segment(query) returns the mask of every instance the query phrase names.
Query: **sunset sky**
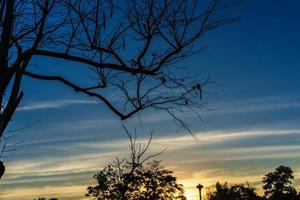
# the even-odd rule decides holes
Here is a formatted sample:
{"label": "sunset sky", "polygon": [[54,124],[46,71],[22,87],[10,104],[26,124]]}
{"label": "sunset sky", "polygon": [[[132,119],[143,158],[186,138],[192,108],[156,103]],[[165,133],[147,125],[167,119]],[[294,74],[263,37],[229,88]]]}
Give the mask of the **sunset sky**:
{"label": "sunset sky", "polygon": [[[199,199],[195,187],[199,183],[207,187],[218,181],[233,183],[249,182],[260,190],[262,177],[280,165],[290,166],[295,172],[295,184],[300,190],[300,27],[300,0],[247,0],[233,10],[233,15],[241,17],[240,21],[221,28],[207,34],[201,44],[208,47],[204,53],[193,56],[184,62],[183,66],[188,66],[191,74],[200,74],[200,78],[209,74],[221,84],[208,86],[202,103],[207,103],[209,110],[200,111],[201,120],[193,116],[184,119],[191,123],[193,133],[198,139],[193,138],[187,131],[179,130],[171,118],[165,113],[149,110],[123,123],[131,131],[137,130],[139,142],[146,142],[150,132],[154,130],[154,137],[149,153],[167,148],[166,152],[158,158],[167,169],[174,170],[179,182],[184,184],[188,200]],[[120,120],[103,105],[96,100],[80,95],[54,82],[42,82],[25,78],[23,88],[26,94],[8,130],[7,136],[11,136],[8,142],[10,151],[3,155],[7,171],[0,183],[0,200],[31,200],[40,196],[55,197],[62,199],[83,199],[87,186],[95,184],[92,176],[113,160],[117,156],[126,156],[129,143]],[[39,60],[40,63],[47,63],[55,69],[55,61]],[[66,63],[66,71],[72,66]]]}

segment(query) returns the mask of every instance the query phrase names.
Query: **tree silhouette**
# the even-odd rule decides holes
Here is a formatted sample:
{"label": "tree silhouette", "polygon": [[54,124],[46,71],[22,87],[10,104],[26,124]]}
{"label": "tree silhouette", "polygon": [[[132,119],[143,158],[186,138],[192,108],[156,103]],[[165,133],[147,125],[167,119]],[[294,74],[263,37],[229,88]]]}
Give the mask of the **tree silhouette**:
{"label": "tree silhouette", "polygon": [[[188,128],[187,124],[183,122],[177,114],[188,109],[194,111],[195,107],[201,107],[201,98],[205,84],[212,80],[195,81],[189,77],[178,74],[174,64],[201,50],[198,43],[205,33],[211,30],[234,21],[234,19],[225,17],[225,11],[231,6],[230,1],[214,0],[201,1],[197,0],[129,0],[123,1],[109,0],[0,0],[0,137],[1,137],[20,103],[24,95],[22,84],[24,77],[32,78],[37,80],[57,82],[77,92],[99,100],[111,110],[115,115],[124,120],[145,109],[152,108],[167,111],[180,126]],[[66,75],[53,70],[43,62],[39,62],[42,58],[55,61],[61,71],[65,69],[66,63],[73,67]],[[72,63],[78,63],[84,69],[95,71],[93,80],[84,80],[86,75],[81,73],[79,79],[76,67]],[[35,65],[41,66],[37,69]]]}
{"label": "tree silhouette", "polygon": [[292,180],[294,179],[293,172],[291,168],[286,166],[278,166],[280,167],[276,168],[274,172],[269,172],[271,173],[266,174],[262,181],[263,183],[263,188],[265,191],[265,197],[270,200],[282,200],[280,199],[289,200],[295,200],[297,197],[297,193],[296,189],[292,186]]}
{"label": "tree silhouette", "polygon": [[210,200],[259,200],[263,198],[259,197],[255,191],[255,188],[251,187],[248,183],[246,184],[237,184],[232,186],[228,186],[227,183],[222,184],[218,182],[217,182],[213,191],[208,191],[207,195],[207,199]]}
{"label": "tree silhouette", "polygon": [[[97,181],[98,185],[94,186],[89,186],[87,196],[93,199],[104,200],[112,199],[113,200],[145,200],[162,199],[167,200],[176,199],[185,200],[183,186],[177,183],[176,179],[173,175],[173,172],[165,169],[161,166],[159,161],[144,162],[162,153],[164,151],[148,156],[144,156],[151,142],[152,134],[147,144],[146,145],[136,144],[136,136],[131,136],[129,132],[125,128],[130,140],[130,151],[131,153],[128,159],[125,158],[121,160],[117,158],[112,164],[107,166],[102,170],[95,174],[94,177]],[[263,178],[264,182],[265,195],[262,197],[257,194],[254,187],[250,186],[249,183],[229,185],[226,182],[222,184],[218,182],[212,187],[208,188],[205,199],[208,200],[300,200],[300,194],[291,186],[293,177],[293,172],[290,167],[280,166],[275,171],[269,173]],[[285,182],[284,187],[281,184],[276,184]],[[43,197],[38,200],[47,200]],[[265,188],[266,183],[269,187]],[[199,185],[200,189],[203,185]]]}
{"label": "tree silhouette", "polygon": [[148,160],[158,155],[162,152],[148,156],[144,156],[149,147],[152,138],[152,134],[147,144],[143,146],[140,144],[136,144],[136,137],[132,138],[129,134],[130,142],[130,150],[131,152],[129,160],[125,158],[121,160],[117,158],[111,165],[109,165],[94,175],[94,177],[97,181],[97,185],[88,187],[86,196],[93,197],[99,200],[110,200],[114,199],[123,200],[171,200],[176,199],[181,200],[185,200],[183,186],[177,183],[177,179],[173,176],[173,172],[162,167],[159,161],[145,162]]}
{"label": "tree silhouette", "polygon": [[225,199],[229,198],[229,189],[227,183],[225,183],[222,185],[221,183],[217,182],[215,186],[214,191],[208,191],[207,195],[207,199],[210,200],[218,200]]}
{"label": "tree silhouette", "polygon": [[[87,196],[94,197],[100,200],[109,200],[113,199],[128,200],[144,200],[148,199],[167,200],[171,200],[176,199],[185,200],[183,186],[177,183],[176,177],[173,176],[173,172],[163,168],[158,161],[153,161],[138,167],[131,173],[130,172],[133,166],[125,166],[121,164],[120,166],[108,166],[93,176],[97,180],[98,186],[89,186]],[[120,173],[118,167],[127,172]]]}

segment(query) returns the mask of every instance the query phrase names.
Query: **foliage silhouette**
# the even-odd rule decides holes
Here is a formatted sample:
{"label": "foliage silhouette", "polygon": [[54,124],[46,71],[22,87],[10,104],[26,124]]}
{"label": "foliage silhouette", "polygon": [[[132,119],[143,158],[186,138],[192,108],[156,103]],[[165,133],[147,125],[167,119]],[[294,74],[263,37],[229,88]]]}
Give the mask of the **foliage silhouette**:
{"label": "foliage silhouette", "polygon": [[[88,193],[85,195],[92,199],[103,200],[173,200],[171,199],[185,200],[183,186],[177,183],[176,177],[173,176],[173,172],[165,169],[161,166],[159,161],[150,161],[145,163],[148,159],[161,153],[155,154],[142,158],[149,147],[152,138],[152,134],[146,146],[136,144],[136,137],[132,137],[129,134],[130,140],[130,146],[131,154],[129,159],[121,159],[116,158],[112,165],[108,165],[102,170],[95,174],[94,177],[97,181],[98,185],[88,187]],[[273,171],[265,175],[263,179],[265,194],[264,196],[260,196],[256,193],[256,189],[248,184],[250,183],[229,185],[225,182],[224,184],[217,182],[214,186],[207,189],[205,200],[300,200],[300,195],[292,185],[293,173],[290,167],[284,166],[280,166]],[[47,200],[43,197],[37,200]],[[54,198],[53,200],[58,200]]]}
{"label": "foliage silhouette", "polygon": [[154,199],[161,200],[159,199],[169,200],[176,199],[185,200],[183,186],[177,183],[176,177],[172,175],[173,172],[163,168],[158,161],[153,161],[135,168],[134,172],[124,172],[125,171],[131,171],[133,166],[126,166],[122,165],[118,166],[124,170],[122,175],[117,167],[108,166],[93,176],[98,181],[98,185],[93,187],[91,186],[88,187],[88,192],[87,196],[95,197],[100,200],[112,200],[116,199],[125,200],[148,200]]}
{"label": "foliage silhouette", "polygon": [[136,137],[133,137],[126,131],[130,139],[130,154],[129,159],[125,158],[121,160],[117,158],[113,163],[94,175],[94,177],[97,181],[98,185],[88,187],[86,196],[93,197],[99,200],[150,200],[154,199],[159,200],[185,200],[183,186],[177,183],[177,179],[173,176],[173,172],[162,167],[159,161],[153,161],[145,162],[148,160],[158,155],[162,152],[148,156],[144,156],[149,147],[152,138],[152,134],[147,144],[144,146],[140,144],[136,144]]}
{"label": "foliage silhouette", "polygon": [[[201,81],[176,73],[177,69],[174,64],[202,50],[198,42],[207,32],[236,20],[226,16],[225,11],[236,1],[210,0],[205,1],[193,0],[128,0],[124,1],[92,0],[0,0],[0,7],[0,138],[2,136],[24,96],[22,80],[27,77],[37,80],[57,82],[77,92],[100,101],[122,120],[129,118],[142,110],[151,108],[165,111],[172,116],[178,125],[188,129],[188,124],[183,122],[177,114],[185,109],[195,112],[195,108],[203,108],[201,98],[205,84],[210,83],[209,79]],[[88,71],[93,70],[95,78],[86,81],[87,74],[82,73],[78,74],[75,68],[70,70],[66,73],[62,73],[66,67],[66,62],[79,64],[82,68]],[[51,67],[39,62],[42,58],[54,61],[60,66],[59,73]],[[37,70],[34,65],[43,65]],[[118,95],[118,101],[113,100]],[[115,95],[110,95],[112,90]]]}
{"label": "foliage silhouette", "polygon": [[259,197],[255,191],[255,188],[251,187],[248,183],[246,184],[237,184],[229,187],[227,183],[222,184],[218,182],[217,182],[215,186],[214,191],[208,191],[207,196],[207,200],[259,200],[263,198]]}
{"label": "foliage silhouette", "polygon": [[292,180],[294,179],[293,172],[291,168],[286,166],[278,166],[280,167],[276,168],[274,172],[269,172],[271,173],[266,174],[262,181],[263,183],[263,188],[265,191],[264,193],[266,198],[270,200],[282,200],[280,199],[289,200],[296,200],[296,198],[300,199],[299,198],[299,196],[297,197],[297,193],[296,189],[292,186]]}
{"label": "foliage silhouette", "polygon": [[213,189],[210,188],[207,192],[207,200],[300,200],[300,193],[297,193],[296,189],[292,185],[292,180],[294,179],[293,172],[291,168],[286,166],[278,166],[274,172],[267,173],[262,180],[264,192],[264,196],[260,197],[255,191],[255,189],[247,183],[245,184],[237,184],[230,186],[226,183],[222,184],[217,182]]}

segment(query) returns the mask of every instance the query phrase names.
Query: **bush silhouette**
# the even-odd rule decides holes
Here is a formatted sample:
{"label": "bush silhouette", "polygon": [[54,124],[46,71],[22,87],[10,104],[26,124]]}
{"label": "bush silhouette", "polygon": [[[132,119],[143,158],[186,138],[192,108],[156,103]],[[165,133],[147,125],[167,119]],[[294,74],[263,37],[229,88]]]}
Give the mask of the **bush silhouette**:
{"label": "bush silhouette", "polygon": [[251,187],[248,183],[246,184],[237,184],[229,187],[227,183],[221,184],[218,181],[214,187],[214,191],[208,191],[207,196],[207,200],[259,200],[263,198],[259,197],[255,191],[255,188]]}
{"label": "bush silhouette", "polygon": [[294,179],[293,172],[291,168],[286,166],[278,166],[280,167],[276,168],[274,172],[269,172],[271,173],[266,174],[262,181],[263,183],[263,188],[265,191],[265,197],[270,200],[294,200],[299,199],[299,195],[297,195],[297,191],[296,190],[292,185],[292,180]]}

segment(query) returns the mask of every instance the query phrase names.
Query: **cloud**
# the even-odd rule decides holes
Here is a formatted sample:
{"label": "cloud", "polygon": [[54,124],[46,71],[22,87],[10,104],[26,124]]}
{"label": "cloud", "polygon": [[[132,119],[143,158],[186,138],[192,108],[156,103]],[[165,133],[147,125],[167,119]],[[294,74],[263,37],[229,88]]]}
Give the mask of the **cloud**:
{"label": "cloud", "polygon": [[166,137],[162,137],[156,140],[152,143],[158,144],[158,146],[164,146],[164,144],[172,149],[179,149],[186,148],[188,143],[188,147],[195,146],[208,145],[220,143],[224,142],[245,139],[250,138],[270,136],[276,136],[285,135],[287,136],[293,134],[300,134],[300,129],[290,129],[286,130],[274,129],[275,130],[269,129],[266,130],[262,129],[243,131],[222,131],[202,132],[194,133],[194,136],[197,137],[197,142],[191,135],[187,134],[179,137],[170,136]]}
{"label": "cloud", "polygon": [[[269,159],[300,158],[299,147],[290,145],[253,147],[244,147],[221,149],[202,149],[206,145],[216,146],[227,141],[247,140],[251,138],[270,136],[288,136],[292,134],[300,134],[300,129],[292,129],[286,130],[282,129],[255,129],[247,131],[219,131],[200,133],[195,133],[200,142],[195,141],[191,136],[187,134],[179,137],[175,135],[171,135],[162,137],[154,137],[149,153],[159,151],[167,146],[168,150],[165,155],[168,159],[163,159],[165,164],[168,169],[174,169],[183,184],[184,182],[188,190],[192,190],[192,186],[200,180],[207,186],[218,180],[222,181],[239,182],[246,180],[251,182],[259,179],[262,175],[261,170],[251,169],[250,164],[247,169],[237,169],[233,166],[229,169],[221,165],[208,166],[210,162],[218,161],[219,163],[238,160]],[[92,174],[103,167],[117,155],[122,156],[127,153],[128,139],[117,139],[113,140],[97,142],[95,141],[73,143],[67,146],[57,146],[60,155],[48,157],[34,157],[28,160],[20,160],[7,163],[9,167],[3,181],[5,190],[1,195],[7,199],[18,199],[23,192],[27,199],[36,197],[42,193],[52,196],[68,196],[68,194],[80,195],[84,194],[85,190],[77,188],[78,181],[87,180],[91,181],[93,179],[87,176],[87,172]],[[70,156],[63,156],[65,151],[75,152]],[[147,142],[147,138],[140,138],[138,142],[143,143]],[[102,149],[111,149],[107,152],[103,152]],[[84,185],[89,185],[86,181]],[[189,171],[188,175],[185,171]],[[71,189],[75,191],[74,194]]]}
{"label": "cloud", "polygon": [[30,159],[21,161],[17,161],[10,163],[8,163],[9,167],[7,168],[6,175],[8,179],[4,183],[10,183],[10,178],[17,178],[20,176],[47,176],[63,174],[70,173],[77,173],[87,171],[91,171],[96,170],[103,166],[106,162],[114,158],[114,156],[119,152],[113,151],[109,152],[105,152],[83,153],[82,154],[65,157],[61,156],[42,158]]}
{"label": "cloud", "polygon": [[[264,97],[245,100],[231,101],[226,102],[222,103],[218,103],[214,104],[209,102],[205,109],[198,110],[200,115],[204,119],[211,117],[215,115],[240,114],[245,114],[259,112],[263,112],[280,110],[285,109],[300,109],[300,96],[267,96],[269,97]],[[165,112],[160,111],[158,112],[150,112],[146,114],[141,116],[142,122],[156,122],[164,120],[169,120],[173,118]],[[178,114],[178,116],[184,119],[192,116],[188,115]]]}
{"label": "cloud", "polygon": [[[299,146],[283,143],[275,145],[262,140],[260,145],[253,143],[249,146],[235,146],[223,148],[222,145],[228,142],[235,144],[253,139],[277,138],[296,137],[300,136],[300,130],[297,126],[287,129],[277,126],[267,128],[243,130],[224,130],[200,132],[193,133],[199,139],[196,141],[190,134],[179,135],[174,133],[163,136],[155,135],[150,148],[150,152],[157,152],[167,147],[168,149],[163,160],[168,168],[174,169],[181,181],[191,190],[199,180],[206,185],[211,184],[218,180],[226,180],[230,182],[251,181],[259,180],[263,174],[261,169],[251,169],[254,160],[276,161],[286,159],[300,159]],[[0,195],[5,199],[19,199],[23,194],[30,199],[43,193],[53,196],[69,196],[75,191],[79,196],[85,193],[85,188],[80,190],[78,181],[86,179],[91,180],[92,178],[86,176],[88,172],[92,174],[109,162],[117,155],[122,156],[127,153],[128,139],[112,139],[112,136],[98,142],[99,138],[74,134],[76,130],[84,130],[106,126],[115,127],[115,120],[111,119],[104,120],[92,119],[88,119],[75,122],[61,122],[45,128],[53,132],[61,129],[66,132],[71,130],[72,134],[65,138],[59,137],[52,141],[45,137],[21,145],[25,155],[27,150],[26,146],[31,147],[33,143],[40,142],[43,149],[47,149],[49,156],[33,156],[29,159],[21,159],[9,162],[3,185],[5,189]],[[299,97],[267,97],[256,99],[218,104],[219,110],[214,111],[215,114],[236,114],[295,108],[300,108]],[[78,104],[96,104],[97,101],[65,100],[58,101],[36,102],[19,108],[19,111],[23,111],[43,109],[55,109]],[[237,165],[229,169],[225,167],[242,160],[246,168],[241,170]],[[163,120],[159,116],[147,115],[142,118],[148,120]],[[71,141],[68,145],[61,145],[60,140]],[[138,142],[145,143],[149,139],[145,138],[139,138]],[[47,182],[52,183],[46,187]],[[55,185],[56,182],[63,185]]]}
{"label": "cloud", "polygon": [[259,112],[276,110],[294,108],[300,108],[300,97],[298,96],[271,96],[269,97],[264,97],[246,100],[242,100],[223,103],[222,103],[215,105],[216,109],[213,109],[213,113],[216,114],[235,114],[242,113]]}
{"label": "cloud", "polygon": [[18,107],[17,111],[30,111],[34,110],[51,109],[56,109],[65,107],[73,105],[82,104],[96,104],[100,103],[98,101],[86,100],[66,99],[68,100],[62,100],[44,101],[31,103],[27,105],[22,105]]}
{"label": "cloud", "polygon": [[[52,144],[53,151],[61,153],[69,152],[73,153],[73,155],[66,157],[57,156],[37,158],[29,160],[15,161],[11,163],[7,173],[10,175],[23,174],[27,174],[33,172],[41,175],[45,175],[70,172],[78,172],[83,171],[86,169],[94,169],[99,166],[99,162],[105,161],[113,159],[115,155],[124,155],[124,152],[127,153],[127,148],[129,145],[128,138],[121,139],[109,140],[98,142],[92,141],[72,143],[66,146],[63,146]],[[156,152],[168,147],[168,151],[176,151],[180,152],[209,145],[216,145],[227,141],[246,140],[250,138],[253,138],[269,136],[288,136],[292,134],[300,135],[300,129],[291,129],[289,130],[255,130],[231,132],[221,132],[221,131],[201,133],[195,133],[195,135],[199,140],[197,141],[191,136],[187,134],[179,137],[174,135],[163,137],[154,137],[151,144],[149,153]],[[225,160],[229,159],[233,160],[238,159],[248,159],[255,158],[257,152],[259,152],[263,158],[270,156],[270,158],[283,156],[283,154],[273,154],[274,152],[281,153],[292,151],[298,152],[300,148],[296,145],[280,146],[266,146],[256,147],[258,146],[248,147],[228,148],[222,150],[222,155],[226,154],[231,155],[235,154],[237,156],[218,158],[208,158],[209,160],[214,159],[221,159]],[[149,138],[138,138],[137,143],[146,144]],[[205,150],[205,154],[208,150],[212,153],[216,154],[221,150],[217,149]],[[250,157],[241,157],[238,155],[247,155]],[[202,156],[200,160],[207,161]],[[103,151],[103,149],[109,149],[109,151]],[[250,156],[255,153],[254,157]]]}
{"label": "cloud", "polygon": [[75,197],[75,199],[81,199],[79,200],[87,199],[83,197],[86,191],[86,186],[80,186],[74,185],[76,186],[71,186],[51,187],[47,186],[45,187],[29,188],[17,189],[8,191],[4,191],[0,193],[0,197],[7,200],[13,200],[17,199],[28,200],[33,200],[31,199],[45,196],[44,197],[52,198],[54,197],[69,198]]}

